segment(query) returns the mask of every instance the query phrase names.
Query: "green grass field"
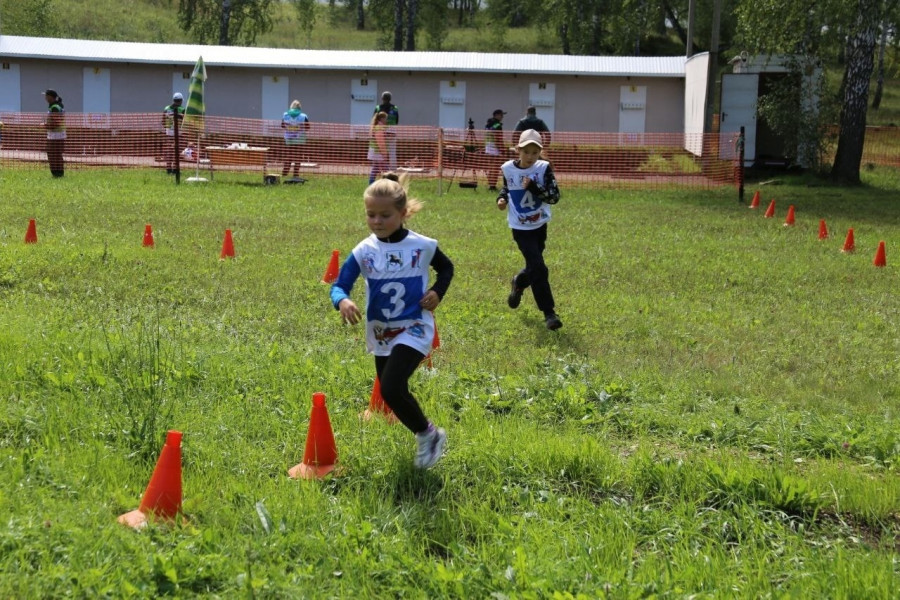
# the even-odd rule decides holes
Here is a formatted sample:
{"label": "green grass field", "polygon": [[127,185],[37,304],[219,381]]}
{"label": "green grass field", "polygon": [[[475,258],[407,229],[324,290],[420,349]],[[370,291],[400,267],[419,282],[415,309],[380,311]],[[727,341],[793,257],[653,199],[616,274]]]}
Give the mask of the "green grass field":
{"label": "green grass field", "polygon": [[[436,317],[443,346],[411,382],[428,415],[450,434],[447,455],[431,472],[412,469],[413,437],[402,426],[358,419],[370,399],[375,365],[364,349],[362,328],[342,325],[320,280],[334,248],[344,257],[366,232],[361,197],[365,181],[312,176],[305,186],[263,186],[238,176],[178,187],[158,171],[73,171],[56,181],[43,171],[0,171],[0,471],[0,597],[443,598],[896,598],[900,593],[900,433],[899,173],[878,168],[862,173],[867,184],[858,189],[832,188],[810,179],[779,179],[761,186],[760,210],[737,204],[735,191],[566,191],[554,213],[546,255],[564,329],[547,332],[529,294],[516,312],[505,306],[508,281],[521,263],[505,221],[487,192],[455,188],[439,198],[434,182],[413,181],[412,193],[428,203],[409,225],[437,240],[456,265],[456,278]],[[184,524],[135,531],[117,523],[117,516],[137,508],[169,429],[183,431]],[[320,481],[292,481],[286,471],[303,458],[312,393],[324,391],[339,453],[340,474]],[[225,228],[232,229],[236,258],[218,260]],[[29,218],[37,219],[38,244],[23,244]],[[888,248],[885,269],[871,264],[879,240]],[[856,253],[840,252],[848,228],[854,228]],[[156,248],[141,247],[146,223],[153,224]],[[796,226],[783,226],[788,204],[796,207]],[[762,218],[771,199],[776,199],[776,218]],[[816,239],[821,218],[831,237]]]}

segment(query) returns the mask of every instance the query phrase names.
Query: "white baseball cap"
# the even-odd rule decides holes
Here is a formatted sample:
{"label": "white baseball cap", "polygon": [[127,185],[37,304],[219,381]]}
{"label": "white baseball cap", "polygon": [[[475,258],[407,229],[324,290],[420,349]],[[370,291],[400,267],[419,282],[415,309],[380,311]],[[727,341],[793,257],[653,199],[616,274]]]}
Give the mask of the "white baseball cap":
{"label": "white baseball cap", "polygon": [[521,148],[529,144],[536,144],[538,147],[543,148],[541,134],[533,129],[528,129],[521,133],[517,147]]}
{"label": "white baseball cap", "polygon": [[176,92],[173,96],[173,100],[183,100],[183,96],[182,93],[178,92]]}

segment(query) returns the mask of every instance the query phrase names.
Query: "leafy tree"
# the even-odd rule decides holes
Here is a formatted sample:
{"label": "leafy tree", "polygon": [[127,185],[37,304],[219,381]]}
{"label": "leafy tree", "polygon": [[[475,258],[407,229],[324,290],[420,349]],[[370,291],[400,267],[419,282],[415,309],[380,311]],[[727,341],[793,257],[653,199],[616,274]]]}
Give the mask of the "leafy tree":
{"label": "leafy tree", "polygon": [[[794,69],[793,76],[802,77],[808,65],[822,65],[835,60],[843,60],[845,67],[843,80],[838,94],[820,97],[826,107],[832,102],[840,102],[841,108],[837,150],[831,170],[832,179],[853,183],[859,182],[859,169],[864,138],[869,82],[872,72],[876,27],[881,15],[881,0],[807,0],[797,3],[786,3],[779,0],[741,0],[736,11],[739,24],[738,41],[742,48],[753,54],[788,55],[801,56],[805,59],[787,63]],[[814,113],[809,102],[801,102],[798,113],[797,105],[782,104],[777,110],[789,114],[797,114],[797,119],[819,120],[806,128],[807,134],[825,131],[821,121],[829,114],[827,110]],[[789,138],[789,132],[775,130]]]}
{"label": "leafy tree", "polygon": [[315,29],[317,4],[316,0],[290,0],[296,10],[297,18],[300,30],[306,34],[307,40],[307,46],[311,45],[311,41],[312,31]]}
{"label": "leafy tree", "polygon": [[236,45],[251,46],[255,44],[257,35],[271,31],[273,24],[271,13],[271,0],[179,0],[178,18],[182,30],[192,35],[199,44],[216,43],[220,45]]}
{"label": "leafy tree", "polygon": [[60,29],[53,6],[53,0],[19,0],[15,2],[10,1],[4,2],[0,8],[0,18],[3,28],[6,33],[25,36],[52,37],[59,35]]}

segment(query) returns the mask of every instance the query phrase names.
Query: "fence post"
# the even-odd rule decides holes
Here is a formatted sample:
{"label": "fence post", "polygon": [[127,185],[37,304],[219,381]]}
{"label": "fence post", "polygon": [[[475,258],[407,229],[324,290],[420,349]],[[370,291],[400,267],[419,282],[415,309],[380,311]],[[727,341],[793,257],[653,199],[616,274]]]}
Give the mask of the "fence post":
{"label": "fence post", "polygon": [[444,143],[443,128],[438,128],[437,157],[437,171],[439,187],[438,192],[440,197],[442,195],[443,162],[443,149]]}
{"label": "fence post", "polygon": [[744,160],[745,130],[745,126],[741,126],[738,138],[736,142],[738,153],[737,175],[738,179],[738,199],[739,203],[743,203],[744,199]]}

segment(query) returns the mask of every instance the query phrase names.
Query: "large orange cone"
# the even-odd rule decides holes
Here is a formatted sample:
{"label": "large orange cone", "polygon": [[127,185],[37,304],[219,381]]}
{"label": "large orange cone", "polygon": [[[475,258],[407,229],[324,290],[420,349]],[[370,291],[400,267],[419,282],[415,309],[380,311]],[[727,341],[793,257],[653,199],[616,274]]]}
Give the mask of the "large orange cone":
{"label": "large orange cone", "polygon": [[818,238],[819,240],[823,240],[828,238],[828,232],[825,220],[820,220]]}
{"label": "large orange cone", "polygon": [[331,256],[329,263],[321,281],[323,283],[329,284],[335,282],[338,276],[339,250],[333,250]]}
{"label": "large orange cone", "polygon": [[371,420],[375,415],[383,415],[389,423],[397,423],[398,419],[389,406],[385,403],[381,393],[380,378],[376,375],[372,391],[368,408],[361,414],[362,418],[367,421]]}
{"label": "large orange cone", "polygon": [[325,402],[325,394],[317,391],[313,395],[309,429],[307,437],[303,461],[288,470],[290,478],[314,479],[323,477],[334,470],[337,459],[337,452],[334,438]]}
{"label": "large orange cone", "polygon": [[143,247],[153,248],[155,244],[151,224],[145,225],[145,230],[143,238]]}
{"label": "large orange cone", "polygon": [[784,221],[784,226],[795,226],[795,210],[793,205],[790,205],[787,214],[785,222]]}
{"label": "large orange cone", "polygon": [[171,522],[181,510],[182,504],[181,432],[172,430],[167,432],[166,441],[138,509],[122,515],[118,518],[119,522],[137,529],[144,527],[150,518],[162,519]]}
{"label": "large orange cone", "polygon": [[36,223],[35,219],[30,219],[29,222],[24,240],[24,244],[36,244],[38,240],[36,230]]}
{"label": "large orange cone", "polygon": [[764,214],[764,218],[772,218],[774,217],[775,207],[775,201],[773,198]]}
{"label": "large orange cone", "polygon": [[759,207],[760,199],[760,192],[757,190],[754,194],[754,195],[749,206],[750,209],[755,209]]}
{"label": "large orange cone", "polygon": [[223,260],[227,258],[235,258],[235,252],[233,242],[232,233],[230,229],[226,229],[221,252],[220,256],[220,260]]}
{"label": "large orange cone", "polygon": [[847,253],[852,253],[855,249],[854,233],[853,228],[849,228],[844,244],[841,251]]}
{"label": "large orange cone", "polygon": [[877,267],[886,267],[885,241],[880,241],[877,251],[873,260],[873,265]]}

